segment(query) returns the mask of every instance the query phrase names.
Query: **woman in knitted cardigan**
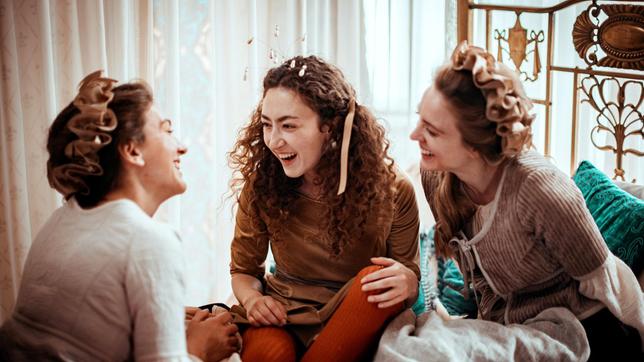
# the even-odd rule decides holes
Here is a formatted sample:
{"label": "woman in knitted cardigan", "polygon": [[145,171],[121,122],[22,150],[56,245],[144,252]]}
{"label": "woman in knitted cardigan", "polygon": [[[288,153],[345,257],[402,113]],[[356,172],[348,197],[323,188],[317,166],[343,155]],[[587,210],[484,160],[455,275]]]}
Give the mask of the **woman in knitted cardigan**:
{"label": "woman in knitted cardigan", "polygon": [[609,251],[575,184],[540,154],[528,149],[531,145],[532,104],[525,94],[515,72],[498,62],[483,49],[462,43],[455,51],[450,62],[439,70],[432,86],[425,93],[419,107],[419,121],[410,138],[418,142],[422,154],[421,173],[426,197],[437,220],[435,244],[439,254],[456,257],[467,284],[472,283],[481,319],[506,325],[524,322],[549,308],[566,307],[579,319],[586,332],[591,351],[591,359],[604,359],[622,352],[629,357],[638,358],[644,336],[644,298],[633,272]]}

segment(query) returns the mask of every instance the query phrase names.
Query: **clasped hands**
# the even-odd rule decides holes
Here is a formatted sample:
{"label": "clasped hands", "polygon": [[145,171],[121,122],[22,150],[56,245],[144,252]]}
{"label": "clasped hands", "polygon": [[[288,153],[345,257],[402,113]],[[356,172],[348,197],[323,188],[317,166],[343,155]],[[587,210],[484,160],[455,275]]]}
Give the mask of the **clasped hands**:
{"label": "clasped hands", "polygon": [[241,346],[241,338],[238,333],[238,327],[232,321],[232,315],[222,308],[215,308],[211,314],[208,310],[204,310],[194,307],[186,307],[185,310],[187,349],[189,353],[200,358],[204,361],[219,361],[230,356],[233,353],[238,351]]}

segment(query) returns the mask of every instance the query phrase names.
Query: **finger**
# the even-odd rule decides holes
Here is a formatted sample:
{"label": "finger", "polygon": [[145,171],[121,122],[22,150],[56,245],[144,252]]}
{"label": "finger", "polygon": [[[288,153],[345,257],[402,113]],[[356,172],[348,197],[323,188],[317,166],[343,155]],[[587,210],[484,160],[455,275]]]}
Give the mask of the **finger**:
{"label": "finger", "polygon": [[391,289],[381,294],[380,294],[368,296],[367,301],[371,303],[382,303],[387,302],[396,298],[401,297],[401,294],[399,290]]}
{"label": "finger", "polygon": [[256,322],[260,324],[258,325],[271,325],[272,323],[267,319],[265,315],[258,310],[252,314]]}
{"label": "finger", "polygon": [[361,290],[364,292],[377,291],[397,287],[398,283],[395,277],[388,277],[386,278],[370,282],[363,284]]}
{"label": "finger", "polygon": [[279,322],[279,324],[284,324],[286,321],[286,310],[284,306],[279,302],[273,299],[269,299],[267,302],[267,306],[271,312]]}
{"label": "finger", "polygon": [[276,325],[280,325],[280,321],[278,317],[274,315],[272,311],[266,304],[261,304],[263,305],[258,306],[258,310],[266,320],[268,320],[270,324]]}
{"label": "finger", "polygon": [[390,266],[381,269],[377,271],[371,273],[367,275],[361,279],[361,284],[369,283],[369,282],[385,278],[394,276],[397,274],[397,270],[392,266]]}
{"label": "finger", "polygon": [[239,341],[237,337],[235,336],[230,336],[227,343],[228,345],[229,346],[235,349],[238,347],[239,343]]}
{"label": "finger", "polygon": [[200,322],[208,318],[210,314],[208,310],[200,310],[196,312],[191,321]]}
{"label": "finger", "polygon": [[257,327],[261,326],[261,325],[252,315],[248,315],[247,318],[249,322],[252,326]]}
{"label": "finger", "polygon": [[189,307],[185,307],[185,313],[188,317],[188,315],[192,317],[193,316],[200,310],[200,309],[196,307],[187,306]]}
{"label": "finger", "polygon": [[228,312],[222,312],[211,318],[215,320],[219,323],[222,324],[224,324],[231,323],[233,319],[232,316],[232,314]]}
{"label": "finger", "polygon": [[373,257],[370,259],[373,264],[378,265],[386,266],[390,266],[396,263],[396,260],[390,258],[384,257]]}
{"label": "finger", "polygon": [[279,311],[281,316],[285,323],[287,315],[287,311],[285,305],[278,301],[273,299],[274,302]]}
{"label": "finger", "polygon": [[234,335],[238,332],[238,328],[237,325],[233,324],[229,324],[231,325],[227,325],[224,329],[224,332],[228,335]]}
{"label": "finger", "polygon": [[378,304],[378,308],[382,309],[390,307],[395,305],[404,301],[405,299],[405,298],[401,296],[399,297],[387,302],[383,302]]}

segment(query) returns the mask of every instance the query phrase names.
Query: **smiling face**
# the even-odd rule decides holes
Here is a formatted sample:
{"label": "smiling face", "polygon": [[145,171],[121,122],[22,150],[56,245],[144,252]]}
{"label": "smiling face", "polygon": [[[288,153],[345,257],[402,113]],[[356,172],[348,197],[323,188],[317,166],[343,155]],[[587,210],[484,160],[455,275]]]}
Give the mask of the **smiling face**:
{"label": "smiling face", "polygon": [[426,170],[455,172],[467,168],[472,159],[473,150],[465,145],[461,133],[457,127],[458,120],[452,111],[450,106],[442,94],[433,87],[426,91],[419,106],[419,120],[416,127],[409,137],[418,143],[422,154],[421,167]]}
{"label": "smiling face", "polygon": [[183,193],[186,189],[186,184],[182,177],[180,169],[180,157],[187,152],[187,148],[183,145],[173,136],[172,124],[170,120],[162,118],[154,108],[150,108],[145,114],[146,121],[143,130],[145,139],[141,147],[141,151],[145,162],[142,175],[147,188],[154,191],[165,200],[175,195]]}
{"label": "smiling face", "polygon": [[315,169],[321,157],[323,146],[329,137],[327,132],[320,131],[320,117],[315,111],[305,104],[295,92],[282,87],[268,89],[263,99],[261,116],[263,127],[263,139],[265,144],[280,161],[287,176],[291,178],[296,178],[304,176],[304,182],[311,182],[315,176]]}

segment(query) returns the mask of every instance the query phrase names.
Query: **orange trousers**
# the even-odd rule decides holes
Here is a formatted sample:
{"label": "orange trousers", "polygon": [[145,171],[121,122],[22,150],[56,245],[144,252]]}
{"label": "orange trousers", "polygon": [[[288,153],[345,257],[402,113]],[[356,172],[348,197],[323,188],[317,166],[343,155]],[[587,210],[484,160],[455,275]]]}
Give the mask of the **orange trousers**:
{"label": "orange trousers", "polygon": [[[345,298],[311,346],[304,354],[301,361],[305,362],[332,361],[357,361],[372,357],[385,324],[388,320],[399,313],[403,307],[402,303],[383,309],[378,309],[377,304],[367,302],[367,297],[382,291],[362,292],[360,280],[366,275],[383,267],[373,265],[364,268],[357,275]],[[242,334],[243,340],[242,360],[246,362],[263,361],[267,362],[278,361],[295,361],[297,357],[295,339],[284,328],[269,326],[267,327],[250,327]]]}

